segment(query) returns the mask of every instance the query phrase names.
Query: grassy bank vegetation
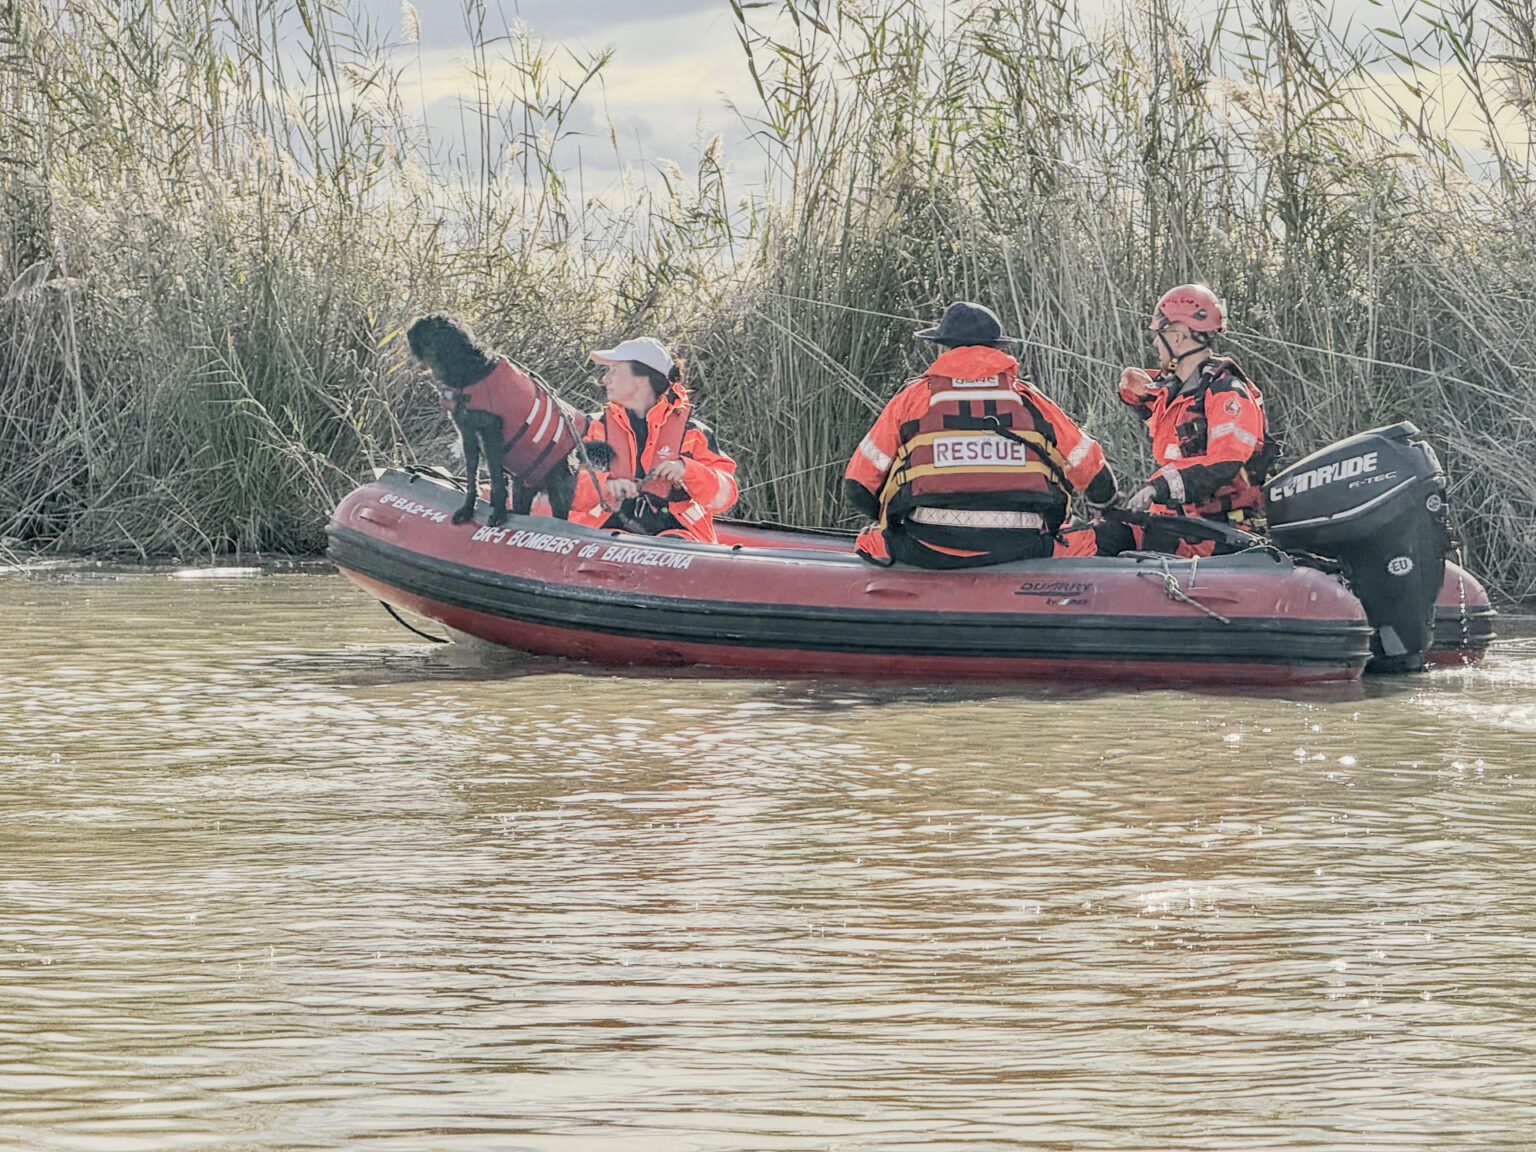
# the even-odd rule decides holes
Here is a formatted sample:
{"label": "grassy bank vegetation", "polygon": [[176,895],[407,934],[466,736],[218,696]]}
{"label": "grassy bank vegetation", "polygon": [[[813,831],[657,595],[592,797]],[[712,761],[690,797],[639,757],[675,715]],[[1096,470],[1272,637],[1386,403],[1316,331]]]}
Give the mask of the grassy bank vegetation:
{"label": "grassy bank vegetation", "polygon": [[372,464],[443,461],[449,430],[399,338],[412,315],[446,306],[576,401],[596,398],[585,351],[641,330],[659,334],[688,356],[702,407],[742,462],[745,513],[807,523],[837,522],[840,468],[882,400],[923,360],[909,333],[954,297],[989,301],[1026,342],[1021,359],[1037,381],[1103,441],[1129,483],[1147,466],[1143,437],[1113,399],[1120,364],[1145,361],[1144,316],[1161,288],[1191,278],[1214,284],[1232,309],[1231,348],[1261,384],[1290,458],[1369,425],[1411,418],[1431,435],[1451,476],[1454,514],[1472,566],[1510,598],[1536,593],[1536,354],[1532,128],[1536,123],[1536,17],[1528,0],[1416,9],[1411,25],[1345,35],[1304,5],[1235,0],[1197,25],[1160,0],[1097,28],[1051,0],[1006,0],[940,16],[913,0],[737,9],[745,51],[762,100],[748,115],[775,174],[766,192],[741,205],[717,142],[643,186],[586,197],[564,157],[605,63],[490,29],[478,0],[465,0],[477,38],[462,142],[430,140],[409,89],[413,52],[377,42],[322,0],[0,0],[0,438],[0,535],[38,548],[154,555],[321,549],[327,510]]}

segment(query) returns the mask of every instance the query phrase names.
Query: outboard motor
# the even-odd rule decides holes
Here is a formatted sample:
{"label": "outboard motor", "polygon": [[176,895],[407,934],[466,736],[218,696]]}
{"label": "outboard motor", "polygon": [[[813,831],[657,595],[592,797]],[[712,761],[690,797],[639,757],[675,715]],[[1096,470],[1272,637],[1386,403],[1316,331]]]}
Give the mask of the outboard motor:
{"label": "outboard motor", "polygon": [[1338,559],[1375,632],[1369,672],[1407,672],[1421,669],[1433,638],[1433,615],[1451,539],[1445,508],[1445,478],[1434,452],[1413,424],[1405,422],[1361,433],[1315,452],[1270,479],[1265,486],[1270,533],[1276,545]]}

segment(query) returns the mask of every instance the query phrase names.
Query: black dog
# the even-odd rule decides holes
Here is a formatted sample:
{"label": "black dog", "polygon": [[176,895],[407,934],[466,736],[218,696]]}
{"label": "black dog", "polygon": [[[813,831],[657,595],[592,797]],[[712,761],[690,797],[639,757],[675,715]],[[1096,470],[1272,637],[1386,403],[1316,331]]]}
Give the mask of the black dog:
{"label": "black dog", "polygon": [[538,405],[557,406],[554,397],[537,385],[523,389],[518,398],[532,401],[535,419],[528,421],[500,415],[486,407],[471,404],[471,389],[483,404],[481,384],[495,373],[511,371],[521,386],[529,383],[525,376],[482,346],[458,320],[436,313],[418,318],[406,332],[411,352],[427,365],[442,388],[442,400],[460,434],[467,477],[467,495],[464,503],[452,516],[454,524],[467,522],[473,517],[482,450],[491,479],[489,525],[504,524],[508,508],[507,470],[525,469],[511,490],[511,512],[520,515],[529,514],[535,492],[541,488],[548,494],[553,515],[566,520],[574,494],[576,475],[568,456],[571,447],[580,447],[579,431],[570,425],[571,411],[558,408],[539,417]]}

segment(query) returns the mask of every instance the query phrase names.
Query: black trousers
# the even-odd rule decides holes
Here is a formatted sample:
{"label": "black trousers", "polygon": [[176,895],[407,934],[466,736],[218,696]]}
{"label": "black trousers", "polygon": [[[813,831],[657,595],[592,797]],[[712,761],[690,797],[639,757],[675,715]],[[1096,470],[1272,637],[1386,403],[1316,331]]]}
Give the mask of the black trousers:
{"label": "black trousers", "polygon": [[[1016,529],[966,529],[926,525],[904,524],[885,533],[891,558],[898,562],[929,569],[960,569],[1053,556],[1055,547],[1055,537],[1047,532]],[[930,547],[928,543],[978,553],[973,556],[959,556]]]}

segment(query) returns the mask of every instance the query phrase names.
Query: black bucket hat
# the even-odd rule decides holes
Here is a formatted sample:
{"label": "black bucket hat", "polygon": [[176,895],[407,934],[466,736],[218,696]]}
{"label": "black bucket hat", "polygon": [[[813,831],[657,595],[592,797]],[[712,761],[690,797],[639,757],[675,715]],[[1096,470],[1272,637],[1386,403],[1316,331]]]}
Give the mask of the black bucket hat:
{"label": "black bucket hat", "polygon": [[961,301],[950,304],[945,310],[938,326],[919,331],[915,335],[919,338],[952,347],[975,345],[989,345],[1003,342],[1014,343],[1013,339],[1002,336],[999,320],[991,310],[979,304]]}

